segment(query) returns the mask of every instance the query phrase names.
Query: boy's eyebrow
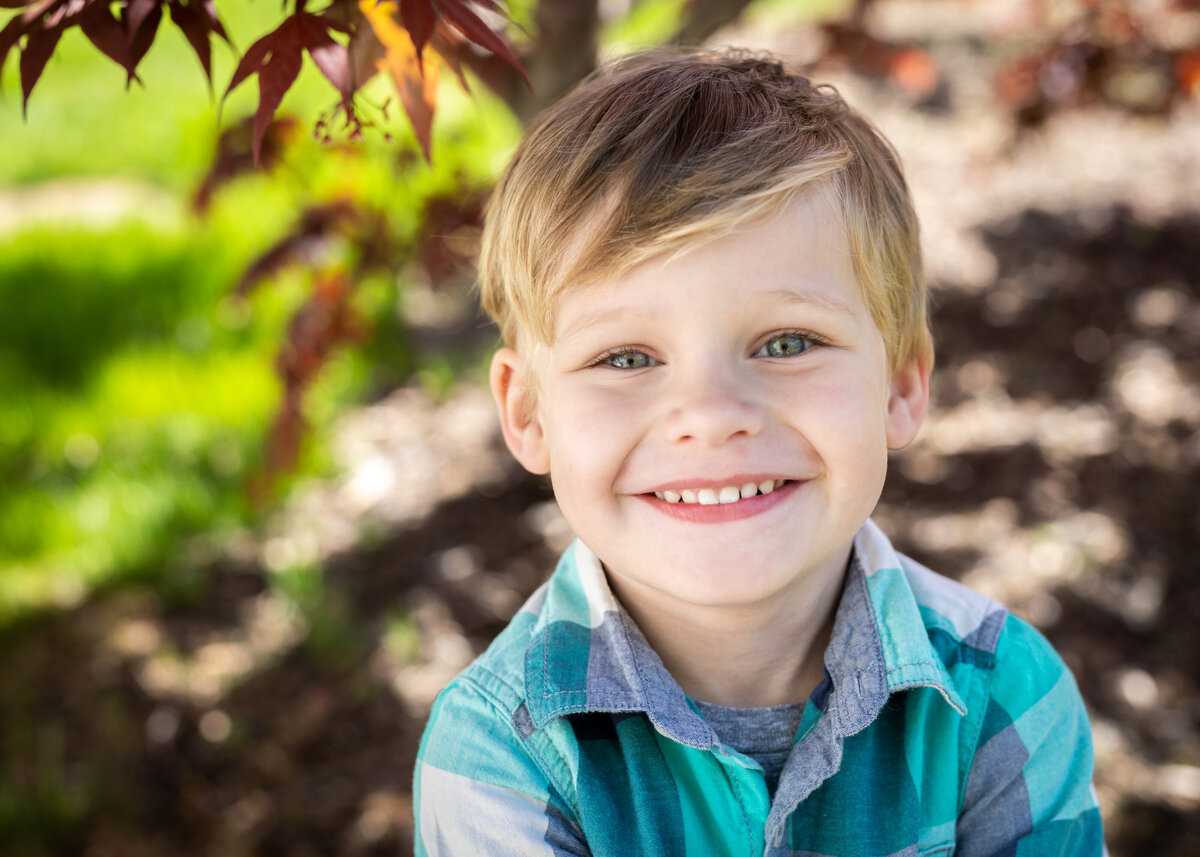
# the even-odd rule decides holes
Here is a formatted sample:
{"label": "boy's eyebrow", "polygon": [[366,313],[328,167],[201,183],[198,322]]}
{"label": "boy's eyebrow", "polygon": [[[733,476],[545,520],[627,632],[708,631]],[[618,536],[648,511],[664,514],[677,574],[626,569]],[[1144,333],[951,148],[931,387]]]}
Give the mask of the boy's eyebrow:
{"label": "boy's eyebrow", "polygon": [[854,315],[854,311],[851,306],[841,299],[831,295],[820,292],[799,292],[789,289],[778,289],[759,293],[764,297],[778,299],[788,303],[812,306],[829,311],[850,315]]}
{"label": "boy's eyebrow", "polygon": [[626,308],[614,308],[587,316],[565,327],[555,335],[555,340],[562,339],[578,335],[591,328],[596,327],[629,315],[630,310]]}
{"label": "boy's eyebrow", "polygon": [[[854,311],[850,305],[837,297],[819,292],[798,292],[790,289],[782,288],[759,293],[759,297],[779,300],[787,303],[816,308],[840,314],[854,316]],[[627,319],[634,310],[629,307],[615,307],[585,317],[567,326],[557,334],[556,339],[578,335],[592,328],[621,319]]]}

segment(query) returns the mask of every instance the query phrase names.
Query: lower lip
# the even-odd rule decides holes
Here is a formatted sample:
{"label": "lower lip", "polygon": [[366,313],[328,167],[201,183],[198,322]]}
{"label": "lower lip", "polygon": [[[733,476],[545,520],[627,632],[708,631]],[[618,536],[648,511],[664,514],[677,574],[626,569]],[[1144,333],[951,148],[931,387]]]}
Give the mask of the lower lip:
{"label": "lower lip", "polygon": [[760,494],[750,498],[741,499],[735,503],[707,505],[697,503],[691,504],[682,502],[672,503],[660,499],[653,494],[637,495],[663,514],[676,519],[696,523],[720,523],[738,520],[764,513],[782,502],[803,485],[803,481],[790,481],[768,494]]}

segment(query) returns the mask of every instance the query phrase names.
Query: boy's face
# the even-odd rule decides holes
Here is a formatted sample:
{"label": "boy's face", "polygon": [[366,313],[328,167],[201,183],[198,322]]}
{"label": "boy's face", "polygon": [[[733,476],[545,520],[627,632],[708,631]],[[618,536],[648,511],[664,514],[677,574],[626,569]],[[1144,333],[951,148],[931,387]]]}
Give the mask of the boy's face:
{"label": "boy's face", "polygon": [[[813,574],[841,574],[853,535],[873,510],[884,482],[887,449],[908,444],[918,429],[928,400],[928,368],[914,363],[891,374],[885,347],[855,280],[843,227],[827,201],[806,195],[769,220],[672,255],[651,259],[618,279],[564,293],[555,304],[555,344],[524,355],[503,348],[493,362],[492,381],[510,449],[529,470],[550,473],[560,508],[578,536],[603,562],[619,596],[644,608],[753,605],[800,591]],[[537,389],[532,416],[522,412],[528,386]]]}

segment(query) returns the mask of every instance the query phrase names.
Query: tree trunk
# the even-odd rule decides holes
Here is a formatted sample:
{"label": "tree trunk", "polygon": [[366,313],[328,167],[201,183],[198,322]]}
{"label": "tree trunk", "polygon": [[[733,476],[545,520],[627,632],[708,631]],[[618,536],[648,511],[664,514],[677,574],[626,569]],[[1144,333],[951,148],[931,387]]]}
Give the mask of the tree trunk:
{"label": "tree trunk", "polygon": [[750,0],[691,0],[684,9],[686,15],[679,29],[671,39],[673,44],[685,46],[698,46],[723,26],[734,21],[749,4]]}

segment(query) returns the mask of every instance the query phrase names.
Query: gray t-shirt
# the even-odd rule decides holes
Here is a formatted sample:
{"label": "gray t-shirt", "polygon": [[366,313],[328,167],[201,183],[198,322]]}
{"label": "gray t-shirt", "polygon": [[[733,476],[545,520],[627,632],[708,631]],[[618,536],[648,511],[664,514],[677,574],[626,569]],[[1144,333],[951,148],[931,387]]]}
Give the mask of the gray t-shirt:
{"label": "gray t-shirt", "polygon": [[722,743],[755,760],[763,769],[769,794],[773,799],[783,766],[791,752],[806,704],[799,703],[760,708],[735,708],[694,700],[696,707],[715,732]]}

